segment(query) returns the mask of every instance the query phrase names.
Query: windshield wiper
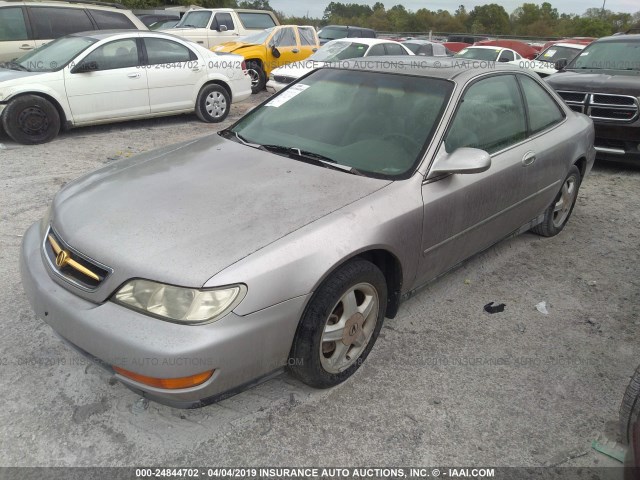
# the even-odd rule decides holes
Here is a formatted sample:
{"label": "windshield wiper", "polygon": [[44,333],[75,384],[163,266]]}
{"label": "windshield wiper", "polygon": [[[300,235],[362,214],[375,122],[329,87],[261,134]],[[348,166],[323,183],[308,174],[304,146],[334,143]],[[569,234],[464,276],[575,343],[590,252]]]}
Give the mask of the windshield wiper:
{"label": "windshield wiper", "polygon": [[353,167],[340,164],[335,160],[329,157],[313,152],[305,150],[302,150],[296,147],[292,147],[277,145],[270,145],[260,145],[259,148],[263,150],[278,154],[287,154],[290,158],[299,159],[308,163],[346,172],[357,175],[364,176],[364,174]]}
{"label": "windshield wiper", "polygon": [[30,70],[22,65],[14,61],[8,61],[10,62],[5,62],[1,64],[0,65],[1,67],[13,70],[25,71],[30,72]]}

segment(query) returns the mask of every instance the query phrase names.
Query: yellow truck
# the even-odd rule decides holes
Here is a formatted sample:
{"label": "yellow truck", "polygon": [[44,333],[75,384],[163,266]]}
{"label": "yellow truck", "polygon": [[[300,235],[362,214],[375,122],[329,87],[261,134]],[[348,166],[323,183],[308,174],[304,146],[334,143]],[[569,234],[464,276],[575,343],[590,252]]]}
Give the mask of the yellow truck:
{"label": "yellow truck", "polygon": [[315,52],[320,47],[318,35],[314,27],[308,26],[282,25],[284,26],[275,26],[235,41],[224,43],[210,49],[215,52],[230,52],[241,55],[245,58],[252,85],[252,92],[257,93],[264,89],[269,73],[275,68],[305,59]]}

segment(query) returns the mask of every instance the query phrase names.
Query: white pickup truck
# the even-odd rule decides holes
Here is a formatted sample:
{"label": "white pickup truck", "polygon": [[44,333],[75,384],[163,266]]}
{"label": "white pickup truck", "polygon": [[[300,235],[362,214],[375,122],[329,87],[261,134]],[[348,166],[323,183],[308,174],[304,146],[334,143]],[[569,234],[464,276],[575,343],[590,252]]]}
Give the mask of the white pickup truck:
{"label": "white pickup truck", "polygon": [[236,40],[237,38],[279,25],[279,21],[273,12],[264,10],[257,10],[222,8],[209,9],[201,8],[197,8],[187,11],[176,26],[164,31],[182,37],[208,48],[227,42]]}

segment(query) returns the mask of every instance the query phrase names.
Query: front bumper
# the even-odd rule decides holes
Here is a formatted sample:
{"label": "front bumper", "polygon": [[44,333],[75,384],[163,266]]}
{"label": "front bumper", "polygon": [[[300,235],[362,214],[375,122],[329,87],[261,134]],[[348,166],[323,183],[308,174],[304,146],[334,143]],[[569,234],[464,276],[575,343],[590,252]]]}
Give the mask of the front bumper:
{"label": "front bumper", "polygon": [[[195,326],[180,325],[163,321],[138,313],[109,301],[102,304],[95,304],[81,298],[54,282],[42,259],[39,226],[38,222],[29,228],[23,238],[20,263],[23,287],[36,315],[50,325],[56,333],[73,346],[112,372],[124,384],[144,396],[159,402],[181,408],[198,407],[227,396],[286,366],[294,335],[308,296],[297,297],[246,316],[238,316],[232,312],[217,322]],[[172,378],[183,377],[214,369],[214,374],[204,383],[195,387],[173,390],[151,387],[114,373],[110,366],[116,366],[143,375],[156,378]]]}
{"label": "front bumper", "polygon": [[640,165],[640,119],[632,124],[618,124],[604,123],[594,120],[595,134],[595,145],[598,160],[614,161]]}

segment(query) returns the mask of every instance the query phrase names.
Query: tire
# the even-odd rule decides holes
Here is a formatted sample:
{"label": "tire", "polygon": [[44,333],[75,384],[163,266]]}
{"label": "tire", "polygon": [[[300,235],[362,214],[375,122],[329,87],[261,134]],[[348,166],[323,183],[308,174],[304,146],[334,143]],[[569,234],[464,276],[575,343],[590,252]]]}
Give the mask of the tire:
{"label": "tire", "polygon": [[247,62],[247,70],[251,79],[251,88],[253,94],[257,94],[265,88],[266,82],[266,75],[264,71],[259,62],[255,61]]}
{"label": "tire", "polygon": [[22,95],[10,101],[2,114],[2,124],[7,134],[15,141],[22,144],[40,144],[49,142],[57,136],[60,130],[60,116],[55,106],[44,98],[34,95]]}
{"label": "tire", "polygon": [[562,231],[569,219],[571,215],[576,202],[581,181],[581,177],[580,172],[577,167],[573,165],[563,183],[560,191],[553,202],[545,212],[543,222],[532,229],[532,232],[545,237],[551,237],[556,235]]}
{"label": "tire", "polygon": [[210,84],[204,86],[199,93],[196,102],[195,112],[197,116],[201,121],[209,123],[218,123],[223,121],[229,114],[231,106],[231,100],[229,94],[225,88],[216,84]]}
{"label": "tire", "polygon": [[620,429],[622,443],[629,444],[631,439],[632,429],[631,427],[638,422],[640,414],[640,367],[638,367],[634,373],[629,384],[626,389],[619,411]]}
{"label": "tire", "polygon": [[291,350],[288,366],[293,375],[308,385],[317,388],[328,388],[341,383],[351,376],[362,364],[373,347],[383,323],[387,300],[387,287],[384,275],[374,264],[364,260],[356,259],[340,267],[324,281],[314,294],[300,321]]}

